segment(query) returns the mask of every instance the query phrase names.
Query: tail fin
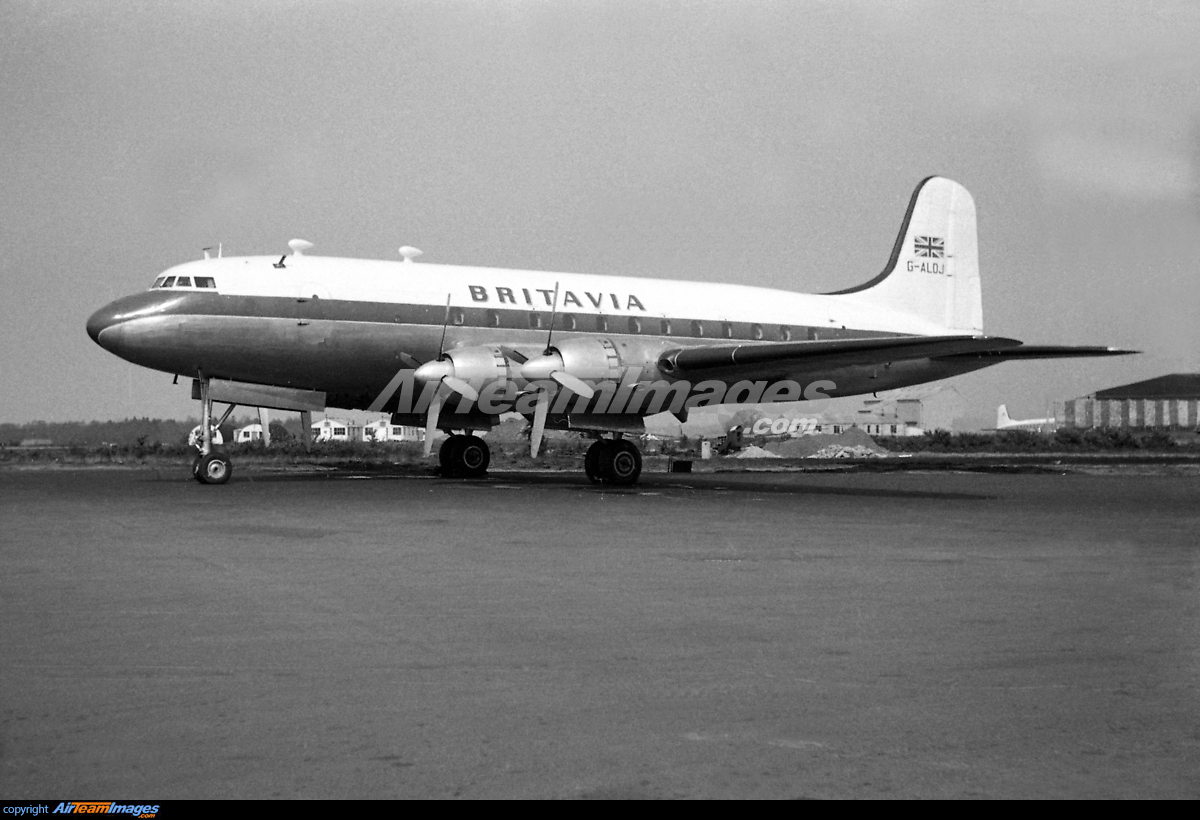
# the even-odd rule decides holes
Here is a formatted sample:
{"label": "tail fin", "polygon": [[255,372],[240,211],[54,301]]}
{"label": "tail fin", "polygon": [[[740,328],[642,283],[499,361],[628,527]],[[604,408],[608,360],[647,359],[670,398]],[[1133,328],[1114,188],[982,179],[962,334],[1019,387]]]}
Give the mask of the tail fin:
{"label": "tail fin", "polygon": [[982,333],[982,309],[977,246],[975,205],[970,193],[961,185],[948,179],[934,176],[923,180],[914,192],[887,266],[879,275],[865,284],[828,295],[850,295],[865,302],[918,316],[953,333]]}
{"label": "tail fin", "polygon": [[1003,404],[998,407],[997,415],[996,428],[1000,429],[1011,423],[1011,419],[1007,411],[1006,405]]}

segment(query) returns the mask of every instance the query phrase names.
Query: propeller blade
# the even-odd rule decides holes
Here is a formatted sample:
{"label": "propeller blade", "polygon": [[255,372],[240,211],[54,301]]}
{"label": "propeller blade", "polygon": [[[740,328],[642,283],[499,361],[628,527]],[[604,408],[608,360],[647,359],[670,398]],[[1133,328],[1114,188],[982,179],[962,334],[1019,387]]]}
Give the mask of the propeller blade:
{"label": "propeller blade", "polygon": [[427,412],[424,447],[424,456],[430,456],[432,449],[433,437],[437,430],[437,424],[444,398],[440,387],[435,392],[432,398]]}
{"label": "propeller blade", "polygon": [[551,374],[551,378],[562,386],[567,388],[576,394],[586,399],[590,399],[595,395],[595,391],[582,380],[564,371],[556,371]]}
{"label": "propeller blade", "polygon": [[447,328],[450,317],[451,299],[452,295],[448,294],[444,318],[438,352],[438,359],[441,359],[444,349],[444,345]]}
{"label": "propeller blade", "polygon": [[536,401],[533,424],[530,437],[531,451],[531,457],[536,458],[540,449],[546,422],[551,397],[549,391],[541,390]]}
{"label": "propeller blade", "polygon": [[405,364],[410,369],[414,370],[420,366],[421,362],[411,355],[404,352],[401,352],[397,355],[401,362]]}
{"label": "propeller blade", "polygon": [[552,337],[557,308],[557,302],[559,290],[559,282],[556,282],[555,287],[553,300],[546,345],[546,354],[552,350]]}
{"label": "propeller blade", "polygon": [[501,346],[499,349],[506,358],[516,362],[518,364],[524,364],[528,361],[528,357],[516,350],[508,347]]}
{"label": "propeller blade", "polygon": [[472,401],[478,401],[479,397],[478,393],[468,382],[453,376],[448,375],[442,379],[442,383],[456,392]]}

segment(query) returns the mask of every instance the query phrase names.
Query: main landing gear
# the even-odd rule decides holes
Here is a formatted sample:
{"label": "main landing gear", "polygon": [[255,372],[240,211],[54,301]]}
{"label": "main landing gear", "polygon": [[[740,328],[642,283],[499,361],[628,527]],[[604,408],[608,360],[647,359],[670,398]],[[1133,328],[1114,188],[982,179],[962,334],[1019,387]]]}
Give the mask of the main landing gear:
{"label": "main landing gear", "polygon": [[439,451],[439,459],[441,474],[446,477],[459,477],[472,478],[484,476],[490,463],[490,449],[484,440],[474,435],[453,434],[444,441]]}
{"label": "main landing gear", "polygon": [[586,453],[584,461],[585,473],[593,483],[606,484],[616,486],[628,486],[636,483],[642,469],[642,459],[638,448],[632,443],[623,439],[610,440],[602,439],[593,443]]}

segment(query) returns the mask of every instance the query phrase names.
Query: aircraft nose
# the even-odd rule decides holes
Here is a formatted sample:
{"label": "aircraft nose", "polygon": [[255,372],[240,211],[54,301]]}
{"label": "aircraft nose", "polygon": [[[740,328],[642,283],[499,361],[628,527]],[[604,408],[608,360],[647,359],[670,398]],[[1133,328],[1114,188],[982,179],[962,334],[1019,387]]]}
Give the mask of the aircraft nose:
{"label": "aircraft nose", "polygon": [[86,326],[88,335],[98,344],[100,344],[100,335],[102,331],[114,324],[114,312],[111,305],[96,311],[88,318]]}

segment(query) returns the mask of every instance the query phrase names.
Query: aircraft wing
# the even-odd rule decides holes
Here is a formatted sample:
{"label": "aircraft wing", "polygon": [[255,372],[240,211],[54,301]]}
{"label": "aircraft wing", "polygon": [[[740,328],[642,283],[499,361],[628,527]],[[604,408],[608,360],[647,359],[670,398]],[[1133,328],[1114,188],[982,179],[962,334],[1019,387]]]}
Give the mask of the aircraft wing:
{"label": "aircraft wing", "polygon": [[1022,345],[1018,347],[990,350],[968,351],[936,356],[939,360],[981,359],[996,362],[1011,360],[1092,357],[1099,357],[1136,354],[1140,351],[1108,347],[1090,346]]}
{"label": "aircraft wing", "polygon": [[799,371],[809,372],[842,367],[880,365],[903,360],[983,355],[1020,349],[1021,342],[1013,339],[975,335],[903,336],[856,339],[697,346],[680,348],[666,352],[657,360],[660,370],[681,377],[693,378],[707,375],[719,378],[735,371],[743,377]]}

